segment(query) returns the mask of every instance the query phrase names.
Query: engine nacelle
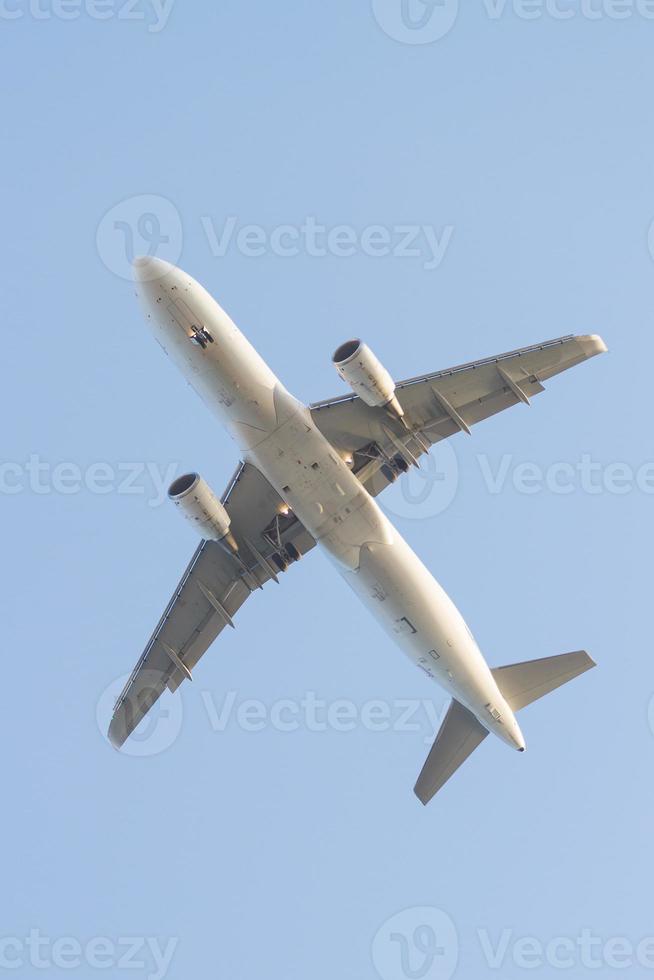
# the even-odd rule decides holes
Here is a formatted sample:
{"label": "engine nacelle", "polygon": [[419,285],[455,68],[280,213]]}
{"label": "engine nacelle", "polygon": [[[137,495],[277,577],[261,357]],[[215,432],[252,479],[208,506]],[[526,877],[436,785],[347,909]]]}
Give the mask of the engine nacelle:
{"label": "engine nacelle", "polygon": [[202,477],[195,472],[178,477],[169,487],[168,496],[202,538],[222,542],[234,551],[239,549],[230,531],[231,519],[225,508]]}
{"label": "engine nacelle", "polygon": [[395,394],[395,384],[391,376],[368,346],[359,339],[353,339],[341,345],[334,353],[333,360],[337,371],[341,377],[364,403],[371,407],[387,407],[401,418],[404,414]]}

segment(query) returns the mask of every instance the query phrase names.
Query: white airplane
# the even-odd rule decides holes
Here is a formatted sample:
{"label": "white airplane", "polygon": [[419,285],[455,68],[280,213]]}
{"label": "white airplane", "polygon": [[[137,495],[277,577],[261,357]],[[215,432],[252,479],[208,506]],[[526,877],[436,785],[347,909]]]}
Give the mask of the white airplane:
{"label": "white airplane", "polygon": [[526,744],[514,713],[595,665],[584,651],[491,669],[457,608],[381,510],[374,498],[438,442],[512,405],[529,402],[548,378],[607,349],[599,336],[569,336],[395,384],[371,350],[357,338],[340,345],[332,359],[353,393],[307,407],[290,394],[210,294],[186,273],[161,259],[139,258],[134,263],[136,290],[156,339],[237,442],[242,461],[220,500],[197,473],[181,476],[170,486],[169,497],[203,538],[118,701],[108,730],[111,743],[120,748],[166,688],[174,692],[191,673],[204,653],[249,596],[318,544],[382,627],[413,662],[451,694],[451,705],[415,786],[415,793],[425,805],[490,732],[521,753]]}

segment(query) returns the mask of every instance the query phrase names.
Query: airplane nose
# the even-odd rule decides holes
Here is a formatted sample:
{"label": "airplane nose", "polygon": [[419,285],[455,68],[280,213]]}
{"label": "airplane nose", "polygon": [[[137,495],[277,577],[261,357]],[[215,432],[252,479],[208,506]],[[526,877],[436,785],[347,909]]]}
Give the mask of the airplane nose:
{"label": "airplane nose", "polygon": [[171,263],[159,258],[148,256],[139,256],[134,259],[132,264],[134,279],[138,282],[150,282],[164,277],[172,272],[175,268]]}

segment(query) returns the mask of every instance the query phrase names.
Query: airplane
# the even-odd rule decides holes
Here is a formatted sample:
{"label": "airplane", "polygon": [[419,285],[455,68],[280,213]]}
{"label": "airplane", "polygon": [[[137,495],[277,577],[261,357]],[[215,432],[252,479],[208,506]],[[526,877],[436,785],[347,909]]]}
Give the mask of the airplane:
{"label": "airplane", "polygon": [[456,606],[381,510],[375,498],[438,443],[511,406],[530,402],[549,378],[607,350],[599,335],[569,336],[396,383],[366,343],[348,339],[335,351],[332,361],[351,393],[305,406],[288,391],[214,298],[187,273],[157,257],[138,257],[133,264],[138,299],[156,339],[239,446],[241,462],[220,499],[197,472],[180,476],[170,485],[168,496],[202,539],[142,655],[116,703],[108,734],[112,746],[120,748],[166,689],[175,692],[224,628],[234,626],[234,616],[246,600],[317,545],[398,647],[453,698],[413,792],[426,805],[490,732],[521,753],[526,745],[515,713],[596,665],[585,650],[491,669]]}

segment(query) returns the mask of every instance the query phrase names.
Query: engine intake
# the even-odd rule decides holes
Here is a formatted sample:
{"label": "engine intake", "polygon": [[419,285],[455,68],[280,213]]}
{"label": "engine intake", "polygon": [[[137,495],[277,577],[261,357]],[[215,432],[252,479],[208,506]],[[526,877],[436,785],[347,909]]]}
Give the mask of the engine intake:
{"label": "engine intake", "polygon": [[341,377],[368,407],[388,407],[398,417],[403,418],[404,412],[395,394],[395,384],[391,376],[368,346],[359,339],[352,339],[341,345],[335,352],[332,359],[337,371]]}
{"label": "engine intake", "polygon": [[177,478],[169,487],[168,496],[202,538],[224,543],[233,551],[237,551],[238,547],[230,529],[231,519],[225,508],[202,477],[196,473],[189,473]]}

